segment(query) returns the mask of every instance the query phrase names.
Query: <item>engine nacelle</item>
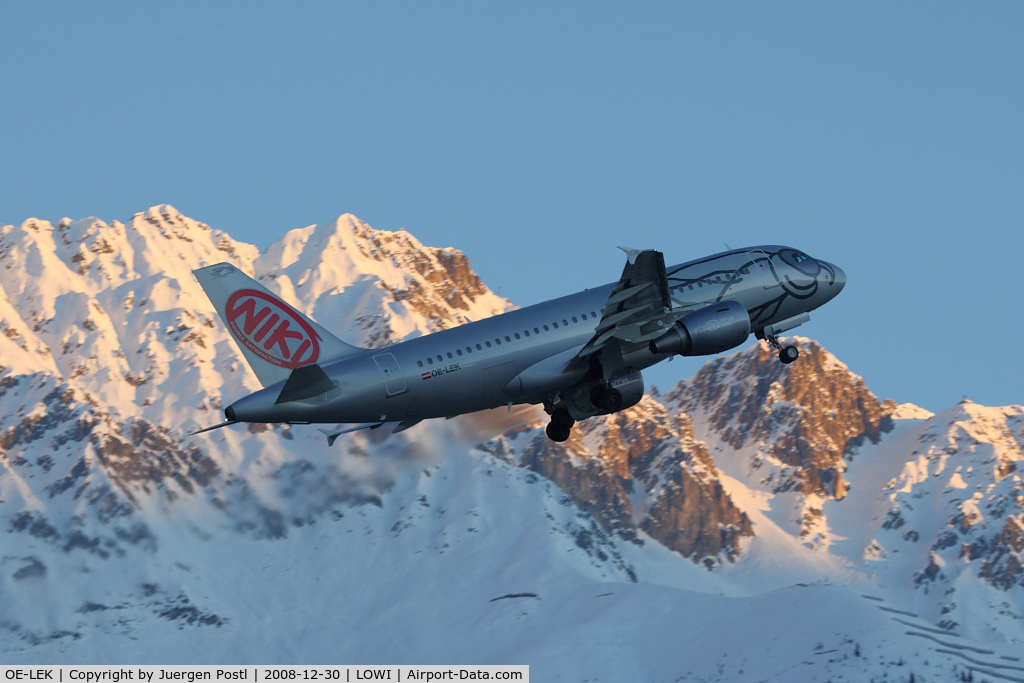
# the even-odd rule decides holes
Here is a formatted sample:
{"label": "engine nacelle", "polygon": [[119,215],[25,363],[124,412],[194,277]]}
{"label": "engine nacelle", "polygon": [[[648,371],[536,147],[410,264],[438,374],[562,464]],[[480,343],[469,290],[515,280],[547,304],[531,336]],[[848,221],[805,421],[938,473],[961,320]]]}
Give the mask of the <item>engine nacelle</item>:
{"label": "engine nacelle", "polygon": [[597,415],[617,412],[637,404],[644,395],[644,381],[641,372],[634,372],[613,378],[606,384],[597,380],[584,381],[573,386],[564,396],[569,414],[576,420],[580,420]]}
{"label": "engine nacelle", "polygon": [[702,308],[679,319],[666,334],[650,342],[649,347],[652,353],[658,354],[683,355],[708,355],[718,353],[738,346],[746,340],[750,332],[750,320],[746,309],[737,301],[723,301]]}

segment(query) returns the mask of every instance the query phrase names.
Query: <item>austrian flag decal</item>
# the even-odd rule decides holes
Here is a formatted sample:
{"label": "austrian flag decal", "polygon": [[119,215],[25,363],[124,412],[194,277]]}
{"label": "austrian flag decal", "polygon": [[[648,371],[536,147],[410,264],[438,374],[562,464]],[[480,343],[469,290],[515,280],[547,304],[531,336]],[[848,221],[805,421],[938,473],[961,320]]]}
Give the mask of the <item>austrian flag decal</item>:
{"label": "austrian flag decal", "polygon": [[311,326],[293,309],[272,295],[254,289],[241,289],[232,294],[225,305],[225,317],[233,335],[240,343],[259,357],[273,364],[290,369],[316,362],[319,357],[319,337]]}
{"label": "austrian flag decal", "polygon": [[427,380],[433,377],[439,377],[446,374],[459,371],[460,369],[460,363],[455,363],[448,366],[435,369],[421,373],[421,380]]}

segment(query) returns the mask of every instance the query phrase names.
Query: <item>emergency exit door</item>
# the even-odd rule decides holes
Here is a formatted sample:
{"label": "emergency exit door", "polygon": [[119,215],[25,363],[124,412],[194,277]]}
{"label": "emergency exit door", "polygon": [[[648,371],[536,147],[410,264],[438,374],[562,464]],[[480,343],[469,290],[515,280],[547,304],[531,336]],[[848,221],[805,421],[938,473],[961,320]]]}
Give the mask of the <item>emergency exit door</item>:
{"label": "emergency exit door", "polygon": [[386,394],[389,397],[401,394],[407,391],[407,385],[398,363],[394,356],[390,353],[382,353],[373,357],[384,378],[385,382]]}

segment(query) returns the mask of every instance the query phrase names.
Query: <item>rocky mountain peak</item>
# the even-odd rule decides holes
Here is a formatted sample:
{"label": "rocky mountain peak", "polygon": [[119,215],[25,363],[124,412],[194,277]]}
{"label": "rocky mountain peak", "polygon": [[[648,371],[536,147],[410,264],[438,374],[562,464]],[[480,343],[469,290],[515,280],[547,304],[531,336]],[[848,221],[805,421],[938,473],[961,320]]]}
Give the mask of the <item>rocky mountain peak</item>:
{"label": "rocky mountain peak", "polygon": [[956,590],[962,587],[961,575],[972,572],[1003,592],[1024,586],[1024,475],[1024,406],[987,407],[968,401],[963,401],[924,420],[910,421],[904,429],[912,430],[906,440],[914,447],[904,467],[884,488],[886,505],[879,516],[881,524],[871,546],[873,559],[902,548],[904,561],[914,568],[914,585],[924,593],[934,590],[942,597],[935,618],[951,627],[973,618]]}
{"label": "rocky mountain peak", "polygon": [[[785,367],[764,344],[715,359],[664,396],[650,396],[621,413],[582,421],[564,445],[547,440],[538,421],[493,438],[504,426],[533,418],[535,409],[425,422],[395,436],[382,429],[349,434],[329,448],[313,426],[239,425],[186,438],[187,432],[219,422],[222,405],[259,386],[192,276],[191,268],[228,260],[352,343],[370,346],[485,317],[511,306],[482,285],[460,251],[425,247],[408,233],[375,230],[352,216],[291,231],[263,253],[162,204],[123,222],[92,218],[0,226],[0,528],[5,550],[0,576],[0,653],[29,662],[73,651],[78,658],[153,642],[140,659],[211,643],[218,652],[248,641],[263,606],[227,598],[222,577],[240,577],[240,594],[251,595],[250,567],[303,607],[294,624],[270,634],[290,654],[310,615],[329,615],[363,600],[366,615],[380,614],[379,603],[441,593],[409,623],[430,624],[452,603],[477,605],[457,622],[511,625],[533,643],[537,625],[570,612],[566,627],[591,624],[598,608],[609,628],[578,640],[603,643],[663,612],[670,627],[707,629],[706,615],[735,609],[719,623],[722,632],[746,622],[749,634],[778,632],[778,605],[813,591],[793,612],[794,625],[820,604],[831,620],[812,624],[794,665],[845,646],[856,668],[866,663],[849,640],[822,645],[820,633],[848,623],[852,608],[900,621],[892,651],[914,651],[915,638],[979,638],[1020,647],[1024,582],[1024,407],[988,408],[966,401],[938,414],[874,398],[857,376],[816,343],[801,338],[799,362]],[[722,594],[768,596],[776,606],[760,615]],[[830,596],[846,595],[841,611],[806,581],[827,583]],[[634,612],[607,612],[641,594],[651,598]],[[689,591],[673,604],[658,591],[674,585]],[[329,634],[313,654],[337,651],[337,634]],[[666,661],[678,663],[678,639],[670,639]],[[908,619],[931,622],[911,634]],[[339,590],[322,590],[328,573]]]}
{"label": "rocky mountain peak", "polygon": [[782,364],[766,341],[729,356],[719,356],[702,367],[693,378],[683,381],[664,396],[667,403],[700,419],[714,437],[735,450],[750,449],[754,467],[764,471],[761,482],[776,492],[794,489],[842,498],[846,489],[841,475],[847,466],[843,456],[864,439],[874,440],[891,427],[891,415],[897,407],[890,401],[881,402],[868,390],[863,380],[813,340],[797,337],[785,341],[800,347],[800,359],[791,365]]}
{"label": "rocky mountain peak", "polygon": [[[440,248],[426,247],[406,230],[390,231],[374,229],[347,213],[334,223],[340,228],[344,224],[350,229],[356,247],[365,258],[386,264],[404,276],[400,278],[390,278],[383,283],[396,301],[408,301],[424,318],[435,319],[440,328],[464,322],[444,315],[429,300],[442,301],[454,311],[468,314],[482,298],[492,300],[493,314],[507,309],[511,304],[494,296],[470,267],[469,261],[461,251],[450,247]],[[410,273],[420,276],[410,278]]]}
{"label": "rocky mountain peak", "polygon": [[406,231],[376,230],[349,213],[328,223],[292,230],[268,248],[254,264],[258,279],[273,283],[286,298],[303,302],[316,320],[344,317],[350,324],[338,331],[353,343],[374,347],[396,340],[436,331],[464,323],[466,318],[479,319],[510,309],[511,303],[491,292],[473,271],[466,256],[454,249],[426,247]]}
{"label": "rocky mountain peak", "polygon": [[644,397],[639,404],[615,414],[586,420],[577,425],[571,438],[563,444],[547,440],[539,424],[525,430],[517,430],[481,447],[551,479],[574,500],[581,509],[592,514],[604,528],[627,539],[635,539],[639,529],[667,547],[710,569],[724,560],[735,561],[740,555],[740,540],[753,535],[752,523],[724,491],[707,445],[694,439],[691,421],[685,414],[672,414],[654,398]]}
{"label": "rocky mountain peak", "polygon": [[[349,214],[325,225],[291,231],[261,255],[256,246],[243,243],[164,204],[138,213],[125,223],[94,218],[49,222],[31,218],[18,226],[0,226],[0,374],[49,373],[128,414],[140,415],[161,424],[180,424],[197,418],[196,410],[217,410],[222,395],[237,396],[258,386],[193,276],[192,269],[224,260],[251,274],[351,343],[371,347],[464,322],[464,316],[483,318],[506,309],[511,304],[487,290],[459,251],[425,247],[406,232],[376,231]],[[179,405],[174,396],[189,397]]]}
{"label": "rocky mountain peak", "polygon": [[929,419],[935,414],[910,402],[897,405],[891,416],[894,420],[901,419]]}

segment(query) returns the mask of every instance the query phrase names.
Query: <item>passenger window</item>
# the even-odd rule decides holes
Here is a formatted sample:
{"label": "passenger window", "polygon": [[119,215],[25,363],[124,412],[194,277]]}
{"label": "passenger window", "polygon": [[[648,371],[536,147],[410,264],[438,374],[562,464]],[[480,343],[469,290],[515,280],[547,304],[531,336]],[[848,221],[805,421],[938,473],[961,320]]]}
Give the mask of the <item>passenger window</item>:
{"label": "passenger window", "polygon": [[567,326],[568,324],[567,320],[563,319],[562,322],[563,326]]}
{"label": "passenger window", "polygon": [[423,363],[422,360],[418,360],[417,363],[418,367],[423,367]]}
{"label": "passenger window", "polygon": [[490,341],[486,341],[485,343],[487,348],[491,348],[492,346],[492,345]]}
{"label": "passenger window", "polygon": [[[462,350],[461,349],[457,349],[456,351],[457,355],[461,357],[463,354]],[[449,355],[450,357],[450,354]]]}
{"label": "passenger window", "polygon": [[447,352],[447,357],[452,360],[453,356],[451,352]]}
{"label": "passenger window", "polygon": [[521,339],[521,337],[519,333],[514,333],[514,335],[517,340],[520,339]]}
{"label": "passenger window", "polygon": [[578,319],[574,316],[572,318],[573,323],[578,323]]}
{"label": "passenger window", "polygon": [[433,359],[429,357],[427,359],[428,364],[433,364]]}
{"label": "passenger window", "polygon": [[559,326],[557,322],[553,322],[552,324],[555,329],[558,329]]}
{"label": "passenger window", "polygon": [[471,353],[472,352],[472,348],[471,346],[467,346],[466,349],[467,353]]}
{"label": "passenger window", "polygon": [[498,346],[499,345],[501,344],[501,340],[497,338],[496,337],[495,342]]}
{"label": "passenger window", "polygon": [[597,312],[591,312],[592,317],[596,318],[598,317],[596,313]]}
{"label": "passenger window", "polygon": [[437,357],[438,362],[443,362],[443,358],[442,355],[438,354]]}
{"label": "passenger window", "polygon": [[511,338],[507,335],[505,337],[505,341],[507,342],[511,342]]}
{"label": "passenger window", "polygon": [[543,329],[546,331],[550,331],[550,329],[548,325],[546,323],[544,326],[543,324]]}
{"label": "passenger window", "polygon": [[524,330],[524,333],[526,337],[528,337],[530,336],[530,332],[528,330]]}
{"label": "passenger window", "polygon": [[[476,349],[479,351],[483,350],[482,349],[481,345],[478,342],[476,345]],[[488,345],[489,347],[489,344]]]}
{"label": "passenger window", "polygon": [[540,332],[539,328],[534,327],[534,333],[537,334],[541,333]]}
{"label": "passenger window", "polygon": [[583,320],[587,320],[587,314],[583,312],[582,317]]}

